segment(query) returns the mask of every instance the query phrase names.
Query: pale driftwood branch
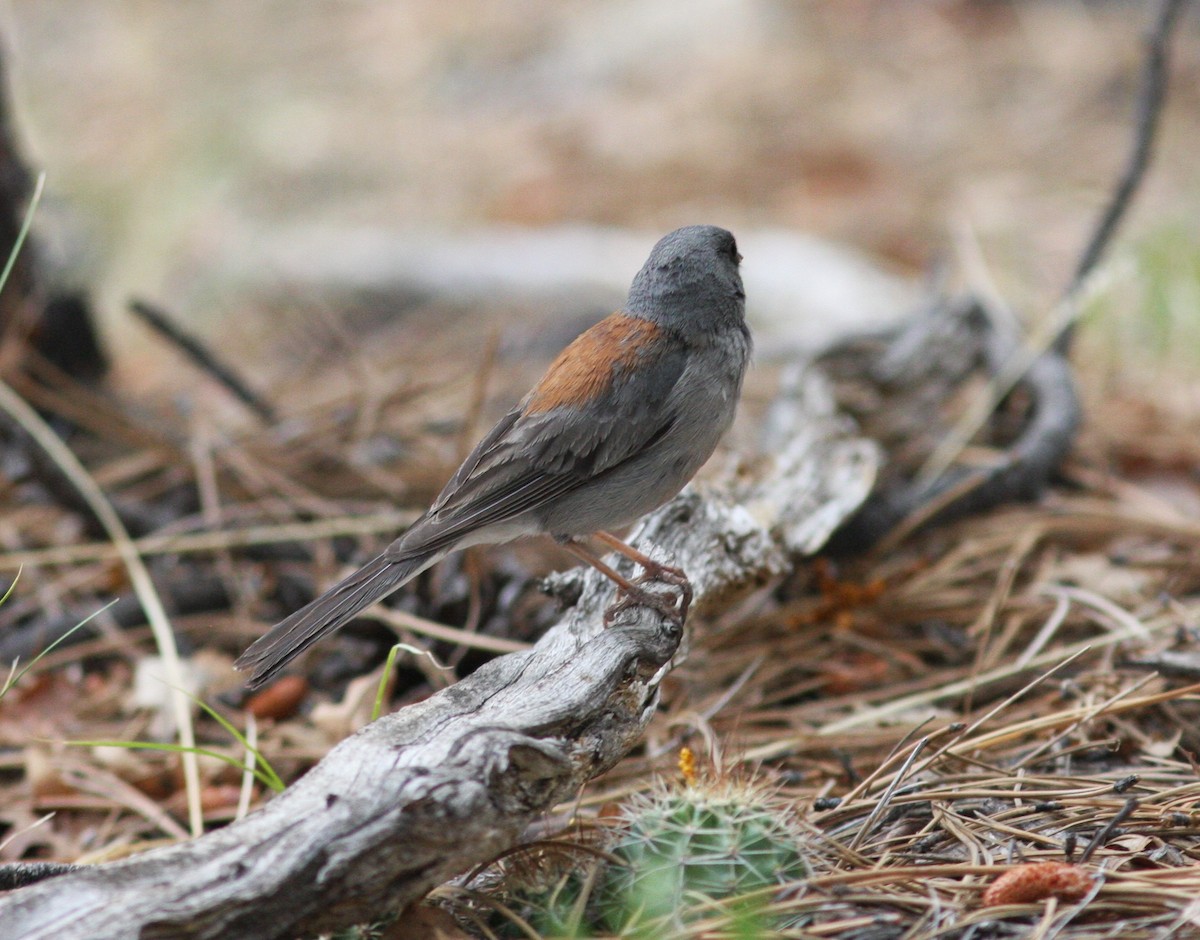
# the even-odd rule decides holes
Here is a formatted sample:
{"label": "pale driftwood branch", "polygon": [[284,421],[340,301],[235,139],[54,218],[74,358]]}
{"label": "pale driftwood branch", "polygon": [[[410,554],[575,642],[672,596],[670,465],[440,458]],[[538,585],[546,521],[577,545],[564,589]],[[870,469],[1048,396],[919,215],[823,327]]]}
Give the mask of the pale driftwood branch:
{"label": "pale driftwood branch", "polygon": [[[648,608],[629,609],[605,630],[602,616],[614,597],[609,583],[591,572],[577,576],[578,604],[533,649],[495,659],[464,680],[427,700],[373,723],[337,746],[306,776],[258,811],[218,832],[123,861],[67,872],[0,898],[0,920],[5,938],[263,938],[293,936],[364,921],[419,898],[429,889],[513,846],[535,817],[574,795],[587,780],[613,765],[636,743],[656,706],[661,682],[680,646],[681,631]],[[797,386],[776,422],[774,455],[762,462],[756,479],[708,494],[689,491],[647,519],[632,539],[644,549],[669,553],[688,570],[696,593],[695,610],[713,609],[787,570],[797,531],[810,543],[838,522],[824,509],[829,492],[846,513],[854,507],[846,492],[867,493],[874,475],[874,450],[847,432],[811,379]],[[799,516],[822,513],[822,521],[806,529]]]}

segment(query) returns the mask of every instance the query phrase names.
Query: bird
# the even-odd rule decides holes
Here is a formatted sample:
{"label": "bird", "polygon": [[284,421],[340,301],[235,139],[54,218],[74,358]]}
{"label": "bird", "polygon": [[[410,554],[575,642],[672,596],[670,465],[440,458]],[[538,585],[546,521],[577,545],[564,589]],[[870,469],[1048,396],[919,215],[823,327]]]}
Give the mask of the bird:
{"label": "bird", "polygon": [[[657,242],[633,280],[624,305],[582,333],[562,351],[527,395],[500,419],[467,456],[427,511],[381,553],[257,639],[235,663],[250,690],[266,684],[300,653],[450,553],[478,544],[505,542],[523,536],[550,535],[567,550],[617,583],[625,602],[649,603],[683,623],[692,592],[684,571],[653,560],[611,534],[668,501],[680,491],[708,459],[733,420],[752,347],[737,243],[731,232],[713,225],[692,225],[672,231]],[[653,577],[679,589],[679,598],[647,591],[615,571],[586,544],[589,537],[632,560],[646,572],[639,584]]]}

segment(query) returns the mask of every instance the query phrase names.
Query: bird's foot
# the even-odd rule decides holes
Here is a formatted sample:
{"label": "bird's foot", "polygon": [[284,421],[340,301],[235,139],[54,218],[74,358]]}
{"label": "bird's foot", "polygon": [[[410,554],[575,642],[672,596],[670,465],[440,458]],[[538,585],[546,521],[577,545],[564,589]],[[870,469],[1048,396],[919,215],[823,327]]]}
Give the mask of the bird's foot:
{"label": "bird's foot", "polygon": [[686,618],[694,595],[692,587],[683,569],[673,566],[665,565],[655,561],[650,565],[643,565],[646,572],[633,583],[640,585],[657,581],[664,582],[679,589],[678,608],[680,623]]}
{"label": "bird's foot", "polygon": [[[604,624],[606,628],[622,613],[634,607],[643,606],[651,608],[682,629],[692,597],[692,590],[685,577],[678,581],[660,576],[656,577],[648,575],[638,579],[633,590],[618,589],[618,600],[605,611]],[[679,589],[678,596],[674,591],[664,592],[645,590],[639,585],[653,581],[664,581]]]}

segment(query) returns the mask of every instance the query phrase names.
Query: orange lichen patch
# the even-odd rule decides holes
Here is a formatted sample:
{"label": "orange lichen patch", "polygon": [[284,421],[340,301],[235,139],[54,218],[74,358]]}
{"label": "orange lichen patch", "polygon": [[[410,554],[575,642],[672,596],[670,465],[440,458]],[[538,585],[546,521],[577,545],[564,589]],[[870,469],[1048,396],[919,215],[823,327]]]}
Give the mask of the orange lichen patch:
{"label": "orange lichen patch", "polygon": [[827,559],[819,558],[813,564],[813,575],[819,598],[817,603],[800,612],[794,614],[787,620],[792,627],[799,627],[832,621],[837,630],[848,630],[854,625],[854,609],[868,606],[880,598],[886,590],[888,584],[881,578],[875,578],[863,584],[840,580],[836,577],[833,566]]}
{"label": "orange lichen patch", "polygon": [[886,589],[886,583],[880,578],[876,578],[864,584],[858,584],[837,579],[828,560],[821,558],[814,563],[814,572],[818,589],[823,600],[843,609],[870,603],[878,599]]}
{"label": "orange lichen patch", "polygon": [[559,406],[585,404],[602,394],[609,388],[615,376],[630,369],[660,337],[661,328],[645,320],[616,311],[575,339],[552,363],[545,374],[526,399],[524,411],[529,414],[543,413]]}
{"label": "orange lichen patch", "polygon": [[1002,873],[984,892],[981,902],[984,907],[1032,903],[1054,897],[1067,901],[1081,900],[1095,884],[1092,875],[1078,866],[1063,862],[1049,861],[1022,865]]}
{"label": "orange lichen patch", "polygon": [[696,764],[695,755],[689,747],[683,746],[680,751],[678,763],[680,773],[687,785],[692,786],[696,784],[697,780]]}

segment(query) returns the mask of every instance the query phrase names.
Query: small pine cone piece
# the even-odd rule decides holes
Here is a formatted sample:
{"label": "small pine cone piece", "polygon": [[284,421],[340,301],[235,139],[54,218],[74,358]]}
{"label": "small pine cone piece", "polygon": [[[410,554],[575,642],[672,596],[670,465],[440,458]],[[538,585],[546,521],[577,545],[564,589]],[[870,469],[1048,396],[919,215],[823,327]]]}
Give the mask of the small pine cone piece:
{"label": "small pine cone piece", "polygon": [[1004,872],[987,888],[982,897],[982,906],[987,907],[1038,902],[1053,897],[1068,901],[1074,901],[1083,898],[1094,885],[1093,876],[1078,866],[1064,862],[1048,861],[1021,865]]}

